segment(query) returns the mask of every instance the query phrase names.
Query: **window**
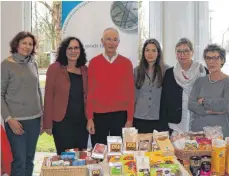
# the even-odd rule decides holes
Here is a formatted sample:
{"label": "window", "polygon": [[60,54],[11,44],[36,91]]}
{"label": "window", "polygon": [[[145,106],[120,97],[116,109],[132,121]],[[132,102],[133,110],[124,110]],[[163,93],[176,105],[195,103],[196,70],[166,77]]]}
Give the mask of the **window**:
{"label": "window", "polygon": [[210,39],[209,43],[215,43],[219,44],[224,48],[226,49],[226,62],[222,69],[224,73],[228,74],[229,76],[229,20],[225,20],[229,15],[228,6],[229,8],[229,3],[227,0],[223,0],[219,2],[217,1],[209,1],[209,20],[210,28],[209,26]]}

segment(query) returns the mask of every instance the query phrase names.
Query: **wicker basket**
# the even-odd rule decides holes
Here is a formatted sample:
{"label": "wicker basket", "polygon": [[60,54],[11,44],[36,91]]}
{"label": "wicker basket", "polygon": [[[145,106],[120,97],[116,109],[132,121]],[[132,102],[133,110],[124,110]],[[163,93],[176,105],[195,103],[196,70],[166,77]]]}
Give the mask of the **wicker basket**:
{"label": "wicker basket", "polygon": [[45,165],[47,158],[48,157],[46,157],[43,162],[41,170],[41,176],[87,176],[88,174],[88,170],[86,166],[52,166],[50,167]]}
{"label": "wicker basket", "polygon": [[175,148],[175,153],[176,157],[180,160],[189,160],[191,156],[202,156],[207,155],[211,156],[211,152],[213,151],[209,150],[183,150]]}

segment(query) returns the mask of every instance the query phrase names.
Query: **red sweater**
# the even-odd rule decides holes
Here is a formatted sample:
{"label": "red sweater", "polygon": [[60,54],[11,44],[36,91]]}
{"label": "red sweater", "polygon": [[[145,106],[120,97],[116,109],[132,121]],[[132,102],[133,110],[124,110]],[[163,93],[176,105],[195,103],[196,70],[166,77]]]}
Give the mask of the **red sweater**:
{"label": "red sweater", "polygon": [[132,64],[130,60],[120,55],[117,57],[113,63],[109,63],[103,56],[104,55],[100,54],[92,59],[89,64],[88,71],[88,87],[87,110],[87,115],[88,119],[93,119],[93,113],[102,113],[119,111],[123,111],[127,110],[128,120],[131,121],[133,120],[134,110],[134,85],[133,68]]}
{"label": "red sweater", "polygon": [[9,142],[5,131],[3,127],[1,125],[1,176],[3,173],[7,173],[9,176],[11,172],[11,163],[13,160],[12,154],[11,151],[11,147]]}

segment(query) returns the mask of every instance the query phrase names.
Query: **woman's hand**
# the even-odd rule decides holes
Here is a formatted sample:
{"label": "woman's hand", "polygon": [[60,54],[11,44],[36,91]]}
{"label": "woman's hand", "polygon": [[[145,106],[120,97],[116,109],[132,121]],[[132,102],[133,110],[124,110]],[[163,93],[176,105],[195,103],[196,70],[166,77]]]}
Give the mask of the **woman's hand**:
{"label": "woman's hand", "polygon": [[220,115],[226,113],[224,112],[216,112],[209,110],[207,110],[207,114]]}
{"label": "woman's hand", "polygon": [[203,105],[204,98],[199,98],[198,100],[198,104],[201,105]]}
{"label": "woman's hand", "polygon": [[9,125],[14,134],[19,135],[23,135],[24,132],[23,127],[19,121],[12,118],[10,120],[9,119],[7,123],[9,124]]}
{"label": "woman's hand", "polygon": [[95,134],[95,129],[93,119],[89,119],[91,120],[88,120],[87,125],[87,129],[90,134]]}

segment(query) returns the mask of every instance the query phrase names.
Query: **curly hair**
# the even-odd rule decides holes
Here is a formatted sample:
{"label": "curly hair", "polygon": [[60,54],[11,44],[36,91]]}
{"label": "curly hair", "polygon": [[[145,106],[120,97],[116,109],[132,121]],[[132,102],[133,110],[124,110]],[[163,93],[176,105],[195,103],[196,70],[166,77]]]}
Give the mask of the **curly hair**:
{"label": "curly hair", "polygon": [[221,45],[215,44],[209,44],[209,46],[208,44],[204,50],[203,55],[204,59],[205,58],[207,53],[210,52],[218,52],[218,53],[220,56],[220,58],[223,62],[221,65],[222,68],[226,61],[226,53],[225,49],[220,46]]}
{"label": "curly hair", "polygon": [[68,46],[69,46],[69,43],[73,40],[74,40],[78,41],[80,49],[80,55],[77,61],[76,66],[76,67],[80,67],[85,65],[87,61],[86,56],[85,50],[83,45],[81,41],[78,38],[74,37],[68,37],[64,39],[61,43],[59,47],[57,52],[57,56],[56,61],[57,61],[62,65],[67,66],[68,64],[68,59],[66,55],[66,51]]}
{"label": "curly hair", "polygon": [[10,43],[10,51],[13,55],[13,53],[17,53],[18,52],[18,48],[20,40],[22,40],[28,37],[30,37],[33,41],[33,49],[31,53],[31,55],[34,55],[35,54],[35,50],[37,42],[34,35],[32,33],[24,31],[19,32],[16,36],[14,36]]}

